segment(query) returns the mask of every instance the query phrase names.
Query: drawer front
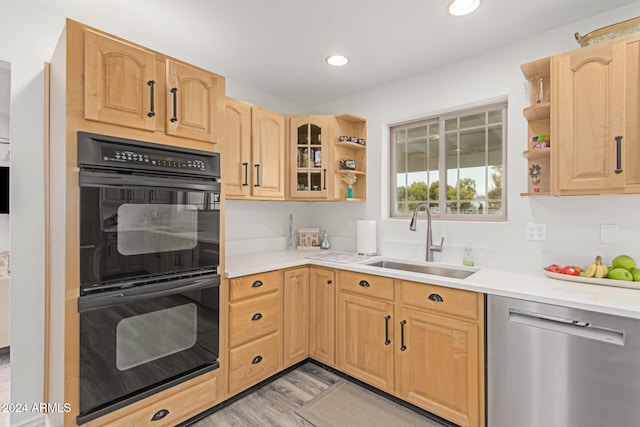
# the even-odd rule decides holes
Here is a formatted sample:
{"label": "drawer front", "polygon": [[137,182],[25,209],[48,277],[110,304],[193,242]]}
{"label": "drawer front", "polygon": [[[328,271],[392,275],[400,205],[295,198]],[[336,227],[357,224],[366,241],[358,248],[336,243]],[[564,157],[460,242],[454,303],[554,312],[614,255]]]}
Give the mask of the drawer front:
{"label": "drawer front", "polygon": [[474,292],[421,283],[398,280],[397,282],[402,295],[402,303],[406,305],[410,305],[438,312],[466,317],[472,319],[478,319],[478,294]]}
{"label": "drawer front", "polygon": [[248,342],[254,339],[277,331],[279,326],[279,293],[273,293],[261,296],[239,302],[231,303],[229,312],[230,326],[230,339],[229,346],[233,348]]}
{"label": "drawer front", "polygon": [[345,291],[382,299],[393,300],[394,296],[394,282],[392,278],[378,276],[346,271],[338,271],[338,285],[342,291]]}
{"label": "drawer front", "polygon": [[230,394],[234,394],[278,372],[280,355],[279,334],[275,333],[261,338],[242,346],[230,350],[229,373],[229,390]]}
{"label": "drawer front", "polygon": [[282,271],[273,271],[230,279],[230,300],[235,301],[249,297],[260,295],[278,290],[282,282]]}
{"label": "drawer front", "polygon": [[[134,427],[151,425],[155,427],[169,427],[174,426],[216,405],[217,403],[217,379],[215,377],[197,385],[183,390],[154,404],[149,405],[113,423],[107,424],[111,427]],[[154,420],[154,416],[159,418]]]}

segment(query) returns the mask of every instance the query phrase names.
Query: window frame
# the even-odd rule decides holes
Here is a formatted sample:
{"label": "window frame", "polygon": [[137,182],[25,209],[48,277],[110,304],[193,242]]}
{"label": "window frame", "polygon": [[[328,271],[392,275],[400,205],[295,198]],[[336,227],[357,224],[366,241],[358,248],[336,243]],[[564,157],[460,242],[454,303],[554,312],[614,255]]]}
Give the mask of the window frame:
{"label": "window frame", "polygon": [[[389,191],[389,219],[403,219],[411,217],[412,211],[404,213],[397,211],[397,192],[398,184],[396,138],[396,131],[421,126],[428,126],[434,123],[438,123],[439,142],[438,147],[438,166],[439,200],[433,202],[439,204],[438,214],[432,214],[433,220],[491,222],[506,222],[508,218],[508,205],[507,201],[508,187],[507,178],[508,139],[507,135],[508,119],[508,99],[495,100],[477,104],[471,107],[463,107],[432,114],[409,121],[389,125]],[[446,213],[447,204],[446,191],[447,180],[445,122],[451,119],[464,117],[480,113],[486,113],[501,109],[502,115],[501,125],[502,130],[502,214],[489,215],[487,208],[480,214]],[[489,151],[485,149],[485,181],[488,188],[491,177],[491,165],[488,165],[488,159]],[[488,123],[484,124],[485,131],[494,124]],[[460,167],[459,162],[455,170],[459,175]],[[419,217],[426,217],[426,213],[421,211]],[[431,183],[428,179],[427,184],[427,193]],[[485,144],[488,142],[485,134]],[[428,142],[429,134],[425,138]]]}

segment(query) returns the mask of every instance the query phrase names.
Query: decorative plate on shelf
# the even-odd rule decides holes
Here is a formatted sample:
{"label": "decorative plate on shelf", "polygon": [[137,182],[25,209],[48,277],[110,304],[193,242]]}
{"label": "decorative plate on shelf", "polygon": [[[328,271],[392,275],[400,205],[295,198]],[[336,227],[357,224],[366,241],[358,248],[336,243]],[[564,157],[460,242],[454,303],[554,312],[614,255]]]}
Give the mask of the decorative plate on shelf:
{"label": "decorative plate on shelf", "polygon": [[543,269],[545,275],[550,278],[567,281],[583,283],[627,288],[640,290],[640,282],[619,280],[603,278],[593,278],[581,276],[576,276],[559,273],[556,273]]}

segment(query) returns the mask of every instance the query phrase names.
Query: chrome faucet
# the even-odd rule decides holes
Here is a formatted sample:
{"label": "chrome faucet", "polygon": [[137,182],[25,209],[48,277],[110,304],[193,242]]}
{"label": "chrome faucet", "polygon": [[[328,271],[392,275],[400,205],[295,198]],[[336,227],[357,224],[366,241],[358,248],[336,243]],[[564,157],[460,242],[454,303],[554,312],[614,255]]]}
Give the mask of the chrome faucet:
{"label": "chrome faucet", "polygon": [[432,220],[431,213],[429,207],[427,203],[419,203],[414,210],[412,218],[410,224],[410,231],[416,231],[417,222],[419,210],[424,207],[427,214],[427,223],[426,246],[426,261],[433,261],[433,252],[441,252],[443,248],[444,236],[442,239],[440,245],[434,245],[432,241]]}

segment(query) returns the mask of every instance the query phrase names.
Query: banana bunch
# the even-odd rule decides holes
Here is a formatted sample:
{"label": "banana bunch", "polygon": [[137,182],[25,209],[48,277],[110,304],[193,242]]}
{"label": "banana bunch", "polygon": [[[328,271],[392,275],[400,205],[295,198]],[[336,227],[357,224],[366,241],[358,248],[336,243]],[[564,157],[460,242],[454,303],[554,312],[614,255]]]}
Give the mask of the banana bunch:
{"label": "banana bunch", "polygon": [[593,263],[587,266],[584,270],[579,273],[580,276],[587,277],[603,278],[607,276],[608,272],[607,266],[602,262],[602,258],[600,256],[596,256]]}

